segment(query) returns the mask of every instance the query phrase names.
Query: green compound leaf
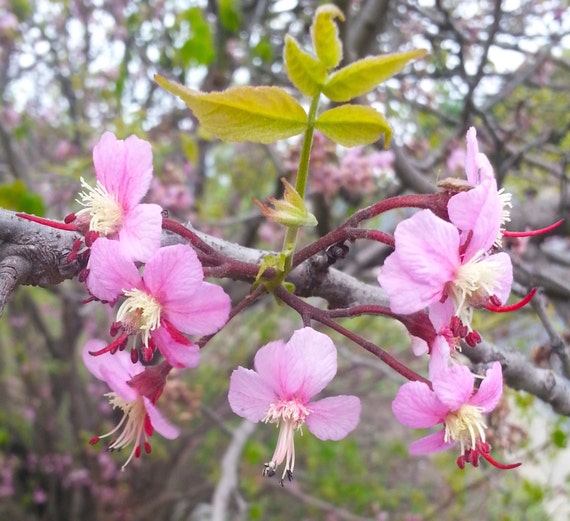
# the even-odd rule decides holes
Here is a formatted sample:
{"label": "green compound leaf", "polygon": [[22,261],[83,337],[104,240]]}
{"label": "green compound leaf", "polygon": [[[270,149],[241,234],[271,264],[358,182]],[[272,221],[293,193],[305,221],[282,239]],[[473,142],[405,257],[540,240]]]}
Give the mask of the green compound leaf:
{"label": "green compound leaf", "polygon": [[392,129],[384,117],[377,111],[371,107],[356,105],[342,105],[322,113],[317,119],[315,123],[315,128],[328,138],[335,142],[347,147],[351,147],[373,143],[379,139],[383,133],[385,136],[385,146],[387,149],[392,133]]}
{"label": "green compound leaf", "polygon": [[401,71],[409,61],[422,57],[428,52],[423,49],[413,51],[365,58],[350,64],[333,74],[322,88],[322,92],[331,100],[339,102],[344,102],[371,91],[379,84]]}
{"label": "green compound leaf", "polygon": [[334,21],[335,17],[344,22],[345,18],[341,10],[333,4],[326,4],[319,7],[316,11],[314,19],[310,29],[313,45],[317,56],[321,63],[327,68],[334,68],[341,62],[343,54],[342,44],[338,36],[338,28]]}
{"label": "green compound leaf", "polygon": [[302,50],[296,40],[288,34],[285,38],[284,60],[287,73],[290,80],[301,93],[310,97],[317,95],[325,81],[327,76],[326,68],[321,62]]}
{"label": "green compound leaf", "polygon": [[221,92],[203,93],[169,81],[155,74],[154,80],[165,89],[181,98],[194,113],[204,129],[222,140],[238,142],[257,142],[266,144],[299,134],[306,128],[307,116],[303,108],[290,94],[278,87],[234,87]]}

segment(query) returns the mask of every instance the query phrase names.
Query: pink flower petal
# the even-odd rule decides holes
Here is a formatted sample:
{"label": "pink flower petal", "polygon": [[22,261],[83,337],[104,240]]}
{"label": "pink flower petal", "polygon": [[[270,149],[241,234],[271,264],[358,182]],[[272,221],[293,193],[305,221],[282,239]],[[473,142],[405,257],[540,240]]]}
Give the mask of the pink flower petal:
{"label": "pink flower petal", "polygon": [[511,257],[505,252],[500,252],[484,258],[479,262],[485,262],[492,263],[493,269],[497,276],[493,290],[494,293],[504,305],[506,302],[512,289],[513,275]]}
{"label": "pink flower petal", "polygon": [[152,177],[152,151],[149,143],[133,135],[126,140],[119,140],[110,132],[105,132],[93,151],[93,159],[98,180],[103,184],[109,193],[116,197],[125,210],[132,208],[141,200],[148,191]]}
{"label": "pink flower petal", "polygon": [[116,393],[125,401],[132,401],[139,395],[127,382],[136,375],[145,370],[141,363],[132,364],[129,353],[125,351],[120,351],[112,355],[108,353],[97,356],[90,355],[89,351],[96,351],[106,346],[104,342],[97,340],[90,340],[86,344],[82,352],[82,358],[87,368],[94,376],[103,381]]}
{"label": "pink flower petal", "polygon": [[142,287],[141,278],[135,264],[123,251],[118,241],[114,241],[103,237],[96,240],[91,249],[88,266],[89,272],[86,282],[90,293],[98,299],[112,302],[125,290]]}
{"label": "pink flower petal", "polygon": [[470,127],[467,132],[466,137],[466,146],[465,169],[468,182],[473,186],[479,185],[479,179],[477,161],[477,156],[479,153],[479,148],[476,134],[476,130],[474,127]]}
{"label": "pink flower petal", "polygon": [[459,233],[456,227],[436,216],[430,210],[422,210],[410,218],[403,221],[397,226],[395,233],[395,250],[386,260],[378,278],[379,283],[386,291],[390,299],[390,308],[396,313],[413,313],[440,299],[446,283],[453,280],[456,268],[460,265],[459,252]]}
{"label": "pink flower petal", "polygon": [[167,297],[163,306],[164,315],[177,329],[185,333],[203,335],[217,332],[227,321],[231,308],[230,298],[221,287],[207,282],[201,282],[188,300],[184,301]]}
{"label": "pink flower petal", "polygon": [[343,438],[350,432],[356,428],[360,419],[361,407],[360,400],[355,396],[335,396],[312,402],[307,405],[310,413],[306,420],[307,427],[316,437],[322,440],[339,440]]}
{"label": "pink flower petal", "polygon": [[281,366],[280,382],[283,395],[288,398],[295,397],[308,402],[310,398],[325,388],[335,376],[337,369],[337,351],[332,341],[328,336],[309,327],[295,331],[285,347],[284,360],[285,364]]}
{"label": "pink flower petal", "polygon": [[228,396],[228,401],[233,412],[242,417],[252,422],[259,422],[265,418],[271,404],[276,403],[279,399],[274,389],[253,370],[238,367],[231,375]]}
{"label": "pink flower petal", "polygon": [[198,346],[192,343],[181,343],[175,340],[169,333],[166,328],[161,326],[152,332],[151,337],[155,342],[157,347],[166,360],[172,367],[181,368],[192,368],[198,365],[200,361],[200,351]]}
{"label": "pink flower petal", "polygon": [[439,378],[439,375],[449,369],[451,363],[451,348],[446,338],[442,335],[437,335],[432,344],[429,363],[429,378],[433,381]]}
{"label": "pink flower petal", "polygon": [[122,227],[118,234],[118,239],[126,253],[134,260],[142,262],[148,261],[155,252],[160,248],[162,233],[162,211],[161,207],[155,204],[139,204],[125,214],[123,218]]}
{"label": "pink flower petal", "polygon": [[452,412],[457,410],[468,401],[473,391],[474,381],[474,377],[470,370],[465,366],[453,364],[448,369],[435,373],[432,382],[433,389],[439,400]]}
{"label": "pink flower petal", "polygon": [[415,356],[420,356],[428,353],[429,349],[428,343],[422,338],[415,336],[411,335],[411,344],[412,350]]}
{"label": "pink flower petal", "polygon": [[184,305],[187,299],[191,298],[203,279],[203,270],[195,252],[190,246],[181,244],[159,248],[145,265],[144,276],[144,283],[149,292],[159,300],[163,306],[169,306],[173,308]]}
{"label": "pink flower petal", "polygon": [[449,410],[445,405],[441,403],[433,391],[423,382],[408,382],[399,389],[392,404],[392,410],[399,422],[406,426],[416,428],[424,428],[431,427],[443,421]]}
{"label": "pink flower petal", "polygon": [[450,221],[467,235],[469,231],[472,231],[465,253],[465,260],[472,258],[479,250],[488,251],[493,245],[499,234],[503,209],[503,204],[499,196],[495,179],[490,179],[469,191],[456,194],[448,201],[448,209]]}
{"label": "pink flower petal", "polygon": [[440,452],[446,450],[455,445],[455,442],[446,443],[444,440],[445,431],[442,430],[424,437],[414,442],[410,445],[409,452],[412,455],[425,455]]}
{"label": "pink flower petal", "polygon": [[174,439],[178,437],[180,433],[179,429],[165,418],[157,407],[147,398],[143,396],[144,404],[152,425],[155,430],[167,439]]}
{"label": "pink flower petal", "polygon": [[502,369],[499,362],[495,362],[491,368],[487,370],[486,375],[477,391],[469,400],[469,404],[475,406],[483,408],[486,413],[492,411],[498,403],[503,393],[503,386]]}

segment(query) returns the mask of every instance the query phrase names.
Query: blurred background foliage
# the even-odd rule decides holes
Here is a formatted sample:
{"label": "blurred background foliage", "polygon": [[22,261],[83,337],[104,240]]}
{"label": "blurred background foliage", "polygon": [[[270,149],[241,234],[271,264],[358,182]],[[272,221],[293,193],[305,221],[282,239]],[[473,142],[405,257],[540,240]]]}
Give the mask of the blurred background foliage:
{"label": "blurred background foliage", "polygon": [[[153,440],[153,452],[119,471],[125,456],[87,445],[93,435],[107,432],[117,419],[102,396],[106,386],[89,378],[80,361],[79,351],[89,337],[106,337],[111,315],[81,301],[87,296],[79,282],[68,281],[53,289],[20,288],[0,323],[0,518],[16,521],[105,521],[264,519],[413,521],[474,519],[505,521],[566,518],[560,499],[568,495],[567,477],[552,464],[566,454],[568,420],[554,416],[531,396],[510,391],[489,421],[491,442],[504,461],[524,460],[521,472],[501,472],[493,468],[457,470],[454,452],[431,458],[409,457],[406,446],[419,436],[398,426],[389,405],[402,379],[340,337],[333,336],[340,352],[340,370],[329,392],[357,394],[363,401],[363,418],[355,434],[340,442],[319,442],[309,433],[297,437],[296,481],[281,488],[276,480],[261,479],[262,464],[271,457],[277,433],[268,425],[247,428],[230,411],[226,398],[229,374],[237,364],[250,367],[257,347],[280,336],[286,339],[302,324],[293,312],[267,299],[227,326],[206,348],[200,367],[171,377],[161,404],[167,416],[183,429],[178,441]],[[269,145],[221,143],[202,133],[190,111],[151,80],[155,72],[207,92],[239,84],[287,85],[281,53],[285,33],[291,33],[309,49],[308,26],[319,2],[312,0],[86,0],[0,0],[0,205],[4,207],[59,219],[75,209],[80,177],[93,178],[91,150],[105,129],[123,138],[133,133],[152,142],[156,178],[147,199],[162,205],[172,217],[240,244],[268,249],[281,247],[282,230],[262,219],[252,200],[280,194],[280,177],[293,177],[300,144],[294,140]],[[522,211],[512,214],[517,230],[553,221],[545,208],[567,209],[567,167],[570,145],[568,109],[570,16],[564,0],[429,1],[348,0],[336,2],[348,17],[341,27],[346,63],[364,56],[426,47],[431,54],[362,100],[384,111],[394,127],[394,144],[389,152],[373,147],[348,151],[317,136],[312,153],[310,196],[321,234],[337,226],[351,211],[385,197],[422,189],[449,175],[461,175],[465,130],[473,123],[502,183],[513,192]],[[549,340],[531,309],[512,316],[482,314],[476,326],[486,337],[542,359]],[[392,321],[362,317],[346,321],[347,326],[413,365],[407,334]],[[388,250],[355,244],[340,268],[371,282]],[[551,289],[554,297],[548,311],[559,333],[568,335],[568,294]],[[393,213],[376,220],[375,226],[390,232],[405,214]],[[239,486],[224,500],[221,495],[233,472],[238,472]],[[223,282],[236,303],[250,288]],[[245,444],[240,458],[224,459],[241,441]],[[568,249],[567,229],[558,239]]]}

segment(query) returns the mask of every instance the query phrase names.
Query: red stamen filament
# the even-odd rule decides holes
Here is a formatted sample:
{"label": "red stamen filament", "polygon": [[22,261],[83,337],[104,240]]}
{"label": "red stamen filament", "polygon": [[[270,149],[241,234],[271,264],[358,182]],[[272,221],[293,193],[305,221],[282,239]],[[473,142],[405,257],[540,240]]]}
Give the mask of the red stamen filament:
{"label": "red stamen filament", "polygon": [[16,216],[36,223],[58,229],[69,231],[77,231],[77,226],[72,224],[68,224],[64,223],[43,218],[36,216],[23,213],[16,213]]}
{"label": "red stamen filament", "polygon": [[109,352],[114,353],[120,348],[125,346],[128,340],[128,335],[126,332],[122,332],[112,343],[98,351],[89,351],[89,354],[93,356],[99,356],[103,354]]}
{"label": "red stamen filament", "polygon": [[535,236],[548,233],[557,227],[561,225],[564,221],[564,219],[560,219],[560,220],[549,226],[541,229],[535,230],[531,230],[523,232],[518,232],[504,231],[503,234],[504,237],[526,237]]}
{"label": "red stamen filament", "polygon": [[522,300],[517,303],[511,305],[501,306],[495,306],[489,303],[486,307],[487,310],[494,312],[509,312],[518,310],[525,306],[534,296],[537,292],[537,288],[533,288]]}

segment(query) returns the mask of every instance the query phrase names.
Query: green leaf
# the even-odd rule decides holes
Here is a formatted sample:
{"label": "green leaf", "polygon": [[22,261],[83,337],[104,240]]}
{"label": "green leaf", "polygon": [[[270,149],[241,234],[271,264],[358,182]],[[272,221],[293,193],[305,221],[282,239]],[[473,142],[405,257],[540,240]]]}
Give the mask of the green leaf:
{"label": "green leaf", "polygon": [[419,49],[409,52],[385,55],[365,58],[350,64],[331,75],[329,79],[322,88],[322,92],[331,100],[341,102],[346,101],[369,92],[379,84],[402,70],[409,61],[419,58],[425,55],[427,51],[423,49]]}
{"label": "green leaf", "polygon": [[321,63],[327,68],[332,68],[337,66],[342,59],[343,52],[342,48],[342,44],[338,36],[338,28],[334,21],[335,17],[344,22],[345,18],[341,10],[333,4],[326,4],[319,7],[316,11],[314,19],[310,29],[313,45],[317,56]]}
{"label": "green leaf", "polygon": [[190,35],[179,51],[181,59],[184,65],[192,64],[203,65],[207,65],[211,63],[215,57],[215,52],[212,32],[204,17],[202,10],[196,6],[188,9],[182,14],[183,18],[189,25]]}
{"label": "green leaf", "polygon": [[322,113],[317,119],[314,127],[328,138],[346,147],[350,147],[368,144],[372,143],[378,140],[382,134],[385,134],[385,146],[388,147],[392,132],[391,128],[383,116],[377,111],[371,107],[356,105],[342,105]]}
{"label": "green leaf", "polygon": [[559,448],[566,448],[568,443],[567,435],[562,429],[558,428],[551,433],[551,440],[554,445]]}
{"label": "green leaf", "polygon": [[0,185],[0,207],[11,210],[41,216],[45,216],[45,209],[42,198],[38,195],[30,192],[22,181],[18,180],[11,183],[7,183]]}
{"label": "green leaf", "polygon": [[231,32],[237,32],[241,25],[242,16],[241,15],[241,0],[219,0],[219,13],[220,21],[224,28]]}
{"label": "green leaf", "polygon": [[154,80],[165,89],[181,98],[194,113],[204,129],[220,139],[228,141],[269,143],[299,134],[306,128],[307,116],[303,108],[290,94],[278,87],[234,87],[221,92],[203,93],[169,81],[156,74]]}
{"label": "green leaf", "polygon": [[286,35],[285,39],[284,60],[287,73],[291,81],[299,90],[303,94],[310,97],[317,95],[327,76],[326,68],[322,63],[301,49],[297,41],[289,35]]}

